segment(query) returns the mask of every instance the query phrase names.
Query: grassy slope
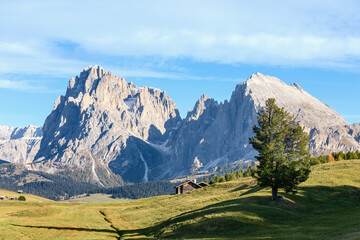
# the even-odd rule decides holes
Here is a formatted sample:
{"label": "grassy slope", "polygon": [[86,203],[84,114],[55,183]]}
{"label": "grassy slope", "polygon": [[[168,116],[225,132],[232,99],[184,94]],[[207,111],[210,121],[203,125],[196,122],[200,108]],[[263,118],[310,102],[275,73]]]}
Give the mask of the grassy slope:
{"label": "grassy slope", "polygon": [[[77,239],[110,239],[118,236],[105,220],[98,209],[84,206],[83,204],[71,203],[60,203],[38,197],[25,194],[27,201],[23,202],[17,201],[0,201],[0,239]],[[1,189],[0,193],[5,192]]]}
{"label": "grassy slope", "polygon": [[119,198],[112,198],[112,194],[92,194],[89,196],[81,197],[62,201],[60,202],[79,203],[101,203],[120,202],[126,202],[131,201],[131,199]]}
{"label": "grassy slope", "polygon": [[[19,193],[8,190],[2,189],[0,189],[0,196],[7,196],[8,198],[13,197],[25,196],[27,201],[30,202],[39,202],[37,203],[46,202],[52,202],[51,200],[37,196],[29,194],[23,193],[24,194],[19,194]],[[7,202],[10,200],[5,200],[7,201],[1,201],[3,202]]]}
{"label": "grassy slope", "polygon": [[269,201],[270,191],[259,189],[252,178],[245,178],[238,181],[222,183],[186,194],[173,196],[163,196],[137,200],[123,203],[83,204],[69,203],[43,202],[0,202],[0,239],[48,239],[52,238],[65,239],[115,239],[121,234],[122,239],[139,238],[196,238],[219,239],[229,238],[254,239],[360,239],[360,160],[353,160],[321,165],[315,167],[309,180],[301,185],[299,195],[289,195],[281,193],[288,200],[276,203]]}

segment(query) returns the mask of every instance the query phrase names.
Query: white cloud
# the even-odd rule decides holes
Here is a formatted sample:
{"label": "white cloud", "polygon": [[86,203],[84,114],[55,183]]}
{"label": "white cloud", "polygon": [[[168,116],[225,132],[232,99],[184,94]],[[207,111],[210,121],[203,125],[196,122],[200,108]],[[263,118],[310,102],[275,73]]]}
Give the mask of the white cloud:
{"label": "white cloud", "polygon": [[20,91],[33,92],[48,92],[50,91],[47,87],[34,84],[30,81],[17,81],[2,79],[0,79],[0,89],[4,89]]}
{"label": "white cloud", "polygon": [[[245,3],[238,1],[183,1],[175,3],[168,1],[108,1],[104,2],[94,1],[42,1],[21,1],[2,3],[3,12],[0,17],[1,24],[0,49],[0,73],[11,72],[58,74],[66,75],[77,72],[87,64],[86,58],[88,54],[99,58],[133,56],[159,56],[165,58],[178,58],[187,57],[200,61],[207,61],[223,63],[244,63],[287,66],[348,67],[357,68],[360,57],[360,17],[358,10],[360,5],[358,1],[253,1]],[[61,53],[61,47],[51,43],[54,39],[69,41],[76,44],[80,53],[73,52]]]}

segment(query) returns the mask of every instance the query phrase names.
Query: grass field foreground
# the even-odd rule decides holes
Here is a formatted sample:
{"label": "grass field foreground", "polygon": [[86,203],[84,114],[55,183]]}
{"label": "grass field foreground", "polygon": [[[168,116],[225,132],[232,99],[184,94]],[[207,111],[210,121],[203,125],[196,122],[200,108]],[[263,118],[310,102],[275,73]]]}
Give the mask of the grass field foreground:
{"label": "grass field foreground", "polygon": [[271,190],[259,188],[253,178],[244,178],[237,181],[220,183],[182,195],[170,195],[136,200],[128,202],[110,203],[62,203],[43,200],[29,197],[29,201],[23,202],[16,202],[4,201],[0,202],[0,239],[152,239],[164,238],[175,239],[227,239],[360,239],[360,160],[349,160],[315,166],[308,180],[300,185],[298,195],[279,193],[285,200],[278,202],[269,201]]}

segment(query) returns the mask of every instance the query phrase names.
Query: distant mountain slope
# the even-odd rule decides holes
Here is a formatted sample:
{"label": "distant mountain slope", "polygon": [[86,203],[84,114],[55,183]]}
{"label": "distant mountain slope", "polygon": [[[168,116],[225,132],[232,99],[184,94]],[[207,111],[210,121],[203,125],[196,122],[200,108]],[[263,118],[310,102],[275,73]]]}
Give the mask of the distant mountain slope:
{"label": "distant mountain slope", "polygon": [[44,134],[39,151],[31,168],[53,172],[61,169],[68,165],[87,169],[92,176],[91,182],[105,185],[103,179],[111,176],[112,171],[132,181],[147,181],[161,174],[159,167],[165,163],[161,153],[158,149],[172,130],[182,122],[175,103],[168,97],[164,91],[148,87],[138,87],[131,83],[127,83],[124,79],[113,75],[97,65],[85,69],[80,75],[71,79],[65,96],[60,96],[56,102],[52,112],[47,118],[44,125]]}
{"label": "distant mountain slope", "polygon": [[0,159],[8,162],[17,163],[31,163],[39,149],[42,136],[42,128],[34,126],[29,126],[22,128],[18,127],[16,128],[5,126],[0,126]]}
{"label": "distant mountain slope", "polygon": [[275,98],[277,104],[290,112],[309,134],[312,155],[328,154],[341,151],[354,151],[360,149],[360,124],[350,125],[332,108],[309,94],[296,83],[289,85],[276,78],[258,73],[253,75],[246,81],[237,85],[229,101],[219,103],[210,97],[203,95],[184,119],[180,118],[179,112],[175,104],[165,92],[151,87],[139,87],[107,72],[99,66],[85,68],[78,76],[71,78],[65,95],[58,98],[51,113],[44,123],[42,140],[41,128],[31,127],[15,129],[7,127],[0,127],[0,160],[25,164],[29,170],[41,170],[50,173],[67,170],[72,171],[80,169],[82,181],[103,186],[117,186],[123,184],[123,180],[129,182],[136,182],[177,177],[190,174],[191,170],[216,170],[219,166],[243,162],[254,162],[255,151],[249,144],[249,137],[253,136],[252,128],[257,122],[257,113],[264,105],[267,98]]}
{"label": "distant mountain slope", "polygon": [[297,84],[288,85],[275,77],[267,76],[258,73],[253,75],[245,82],[238,84],[229,101],[220,104],[206,96],[202,96],[195,105],[194,109],[188,114],[183,124],[170,138],[168,145],[174,147],[170,163],[175,166],[168,176],[175,174],[182,170],[181,174],[187,174],[194,162],[200,162],[205,170],[215,169],[220,165],[241,160],[253,160],[256,153],[249,144],[248,140],[253,134],[252,126],[257,124],[257,111],[263,107],[267,98],[275,98],[277,104],[290,112],[309,134],[311,151],[312,155],[328,154],[340,151],[353,151],[360,149],[359,138],[359,124],[350,125],[334,110],[308,93]]}
{"label": "distant mountain slope", "polygon": [[[52,200],[41,197],[34,195],[26,193],[27,192],[21,193],[19,194],[18,192],[6,190],[7,189],[0,189],[0,196],[5,196],[9,198],[14,197],[18,198],[20,195],[25,196],[26,200],[26,202],[31,202],[48,203],[53,202]],[[21,187],[18,189],[21,190]],[[10,200],[6,200],[4,201],[8,201]]]}

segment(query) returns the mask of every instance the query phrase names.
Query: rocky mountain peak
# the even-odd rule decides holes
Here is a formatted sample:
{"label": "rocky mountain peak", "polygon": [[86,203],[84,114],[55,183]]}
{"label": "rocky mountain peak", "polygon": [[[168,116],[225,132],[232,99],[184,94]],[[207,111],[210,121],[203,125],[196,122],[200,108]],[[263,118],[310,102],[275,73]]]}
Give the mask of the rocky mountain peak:
{"label": "rocky mountain peak", "polygon": [[96,65],[94,66],[90,66],[86,68],[81,72],[79,76],[75,76],[70,79],[66,95],[69,96],[76,97],[79,93],[86,94],[84,93],[89,93],[97,87],[99,80],[103,78],[106,74],[112,76],[111,72],[107,73],[106,73],[105,69],[100,66]]}
{"label": "rocky mountain peak", "polygon": [[[93,66],[84,69],[79,75],[70,79],[66,94],[55,101],[53,111],[46,119],[43,130],[43,137],[40,144],[41,130],[31,127],[20,129],[0,126],[0,156],[0,160],[14,159],[18,162],[27,162],[36,154],[31,169],[41,169],[51,173],[69,166],[83,168],[89,182],[110,186],[108,181],[114,174],[118,174],[127,181],[133,182],[176,177],[180,175],[189,174],[191,167],[195,166],[199,170],[214,170],[217,166],[239,162],[247,164],[255,159],[256,152],[249,144],[249,138],[254,135],[252,127],[257,124],[257,111],[264,107],[267,98],[275,98],[278,105],[291,113],[309,135],[312,155],[326,154],[339,151],[352,151],[360,149],[360,124],[350,125],[334,110],[308,93],[296,83],[289,85],[277,78],[259,73],[254,74],[246,81],[237,85],[230,99],[221,104],[206,95],[202,95],[196,102],[193,108],[182,121],[179,112],[175,104],[164,91],[155,88],[138,86],[112,74],[99,66]],[[1,152],[4,148],[12,150]]]}
{"label": "rocky mountain peak", "polygon": [[240,84],[242,87],[237,87],[238,91],[246,95],[250,96],[256,108],[258,109],[263,106],[263,105],[268,98],[275,98],[278,105],[284,108],[294,115],[296,120],[307,126],[328,126],[345,125],[347,124],[340,114],[339,114],[330,107],[308,93],[297,84],[293,84],[289,85],[277,78],[260,74],[256,74],[244,83]]}
{"label": "rocky mountain peak", "polygon": [[[52,112],[45,121],[44,128],[44,136],[38,153],[34,162],[48,161],[52,167],[55,162],[59,164],[66,164],[70,162],[75,165],[92,169],[93,180],[97,181],[97,169],[107,169],[110,162],[116,161],[122,150],[138,141],[148,142],[162,142],[165,135],[170,133],[181,121],[179,112],[174,102],[167,96],[165,92],[154,88],[136,86],[132,83],[127,83],[123,78],[115,76],[98,65],[84,69],[79,75],[70,79],[66,95],[59,97],[56,101]],[[118,169],[118,165],[113,163],[114,168]],[[132,165],[124,160],[125,164]]]}
{"label": "rocky mountain peak", "polygon": [[259,84],[278,84],[282,85],[285,84],[287,84],[277,78],[272,76],[266,75],[263,74],[258,72],[259,73],[253,74],[252,74],[250,78],[246,81],[246,83]]}
{"label": "rocky mountain peak", "polygon": [[293,84],[289,85],[297,89],[301,92],[306,92],[300,85],[296,83],[291,83]]}
{"label": "rocky mountain peak", "polygon": [[190,121],[199,119],[200,116],[203,115],[204,112],[207,111],[211,110],[213,107],[217,107],[218,105],[218,104],[215,100],[204,94],[197,100],[197,101],[192,111],[189,111],[185,119],[185,121]]}
{"label": "rocky mountain peak", "polygon": [[220,165],[241,161],[253,160],[257,153],[249,144],[248,139],[254,135],[252,127],[257,124],[257,113],[259,109],[264,108],[267,98],[275,98],[277,105],[284,108],[294,116],[296,121],[302,125],[305,131],[309,133],[311,153],[314,155],[327,154],[338,151],[345,151],[360,149],[360,127],[353,125],[348,125],[338,113],[328,106],[308,93],[297,84],[288,85],[276,77],[255,73],[246,81],[237,85],[231,97],[230,101],[220,105],[216,108],[210,108],[215,104],[210,104],[211,98],[203,97],[197,101],[193,110],[188,115],[178,134],[173,138],[175,149],[175,154],[172,158],[172,163],[180,170],[182,166],[178,163],[178,159],[183,159],[182,163],[186,163],[189,167],[196,160],[203,164],[203,170],[211,170]]}
{"label": "rocky mountain peak", "polygon": [[209,99],[210,99],[210,97],[204,94],[202,95],[201,96],[200,101],[204,102]]}

